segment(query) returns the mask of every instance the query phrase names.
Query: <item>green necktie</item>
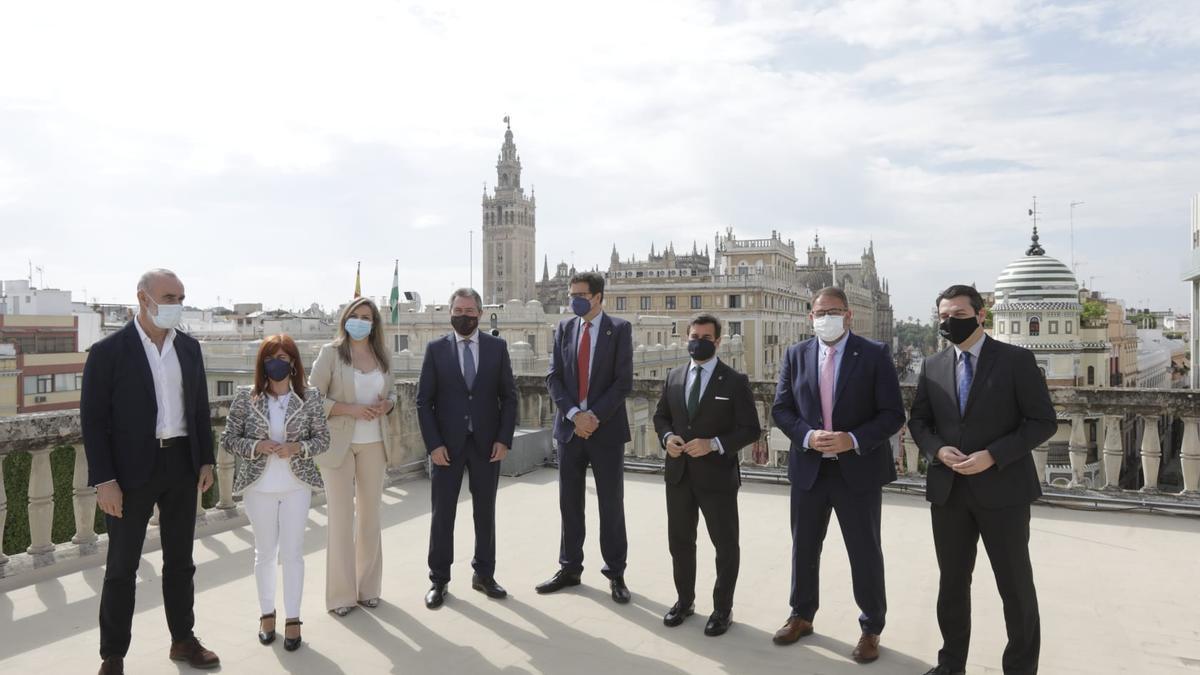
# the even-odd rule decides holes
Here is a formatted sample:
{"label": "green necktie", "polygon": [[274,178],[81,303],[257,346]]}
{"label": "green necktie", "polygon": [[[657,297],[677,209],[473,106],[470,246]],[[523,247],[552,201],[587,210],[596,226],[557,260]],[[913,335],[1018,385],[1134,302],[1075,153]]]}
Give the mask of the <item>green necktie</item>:
{"label": "green necktie", "polygon": [[689,420],[694,419],[699,404],[701,391],[701,379],[702,375],[701,366],[697,365],[692,368],[694,380],[693,384],[688,396],[687,403],[687,409]]}

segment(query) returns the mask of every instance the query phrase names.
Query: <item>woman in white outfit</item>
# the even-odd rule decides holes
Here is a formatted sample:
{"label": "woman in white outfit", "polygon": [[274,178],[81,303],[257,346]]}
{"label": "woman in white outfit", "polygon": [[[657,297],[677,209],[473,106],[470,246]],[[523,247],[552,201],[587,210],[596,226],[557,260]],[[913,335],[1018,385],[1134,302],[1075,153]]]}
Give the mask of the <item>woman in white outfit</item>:
{"label": "woman in white outfit", "polygon": [[301,646],[300,609],[304,576],[303,539],[313,490],[322,489],[322,481],[313,459],[328,450],[330,439],[321,394],[315,389],[306,389],[303,365],[294,341],[285,334],[264,338],[256,360],[254,386],[240,389],[230,409],[221,442],[227,451],[239,458],[235,473],[234,492],[240,494],[254,534],[255,558],[254,568],[261,612],[258,637],[264,646],[275,640],[276,564],[282,562],[284,602],[286,615],[284,648],[292,652]]}
{"label": "woman in white outfit", "polygon": [[378,606],[381,591],[382,565],[380,508],[391,440],[385,418],[395,409],[396,396],[389,355],[384,344],[382,319],[376,305],[368,298],[357,298],[346,307],[340,318],[335,341],[321,348],[308,382],[322,393],[331,436],[330,450],[316,460],[326,489],[328,522],[326,610],[345,617],[357,604],[372,608]]}

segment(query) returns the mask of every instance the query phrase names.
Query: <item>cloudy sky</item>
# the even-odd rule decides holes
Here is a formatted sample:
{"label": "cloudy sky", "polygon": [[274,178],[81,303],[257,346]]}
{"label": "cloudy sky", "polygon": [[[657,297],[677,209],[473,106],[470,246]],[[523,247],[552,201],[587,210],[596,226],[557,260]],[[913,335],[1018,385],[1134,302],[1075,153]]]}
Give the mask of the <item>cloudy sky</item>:
{"label": "cloudy sky", "polygon": [[365,293],[385,296],[398,258],[402,285],[434,301],[470,279],[469,229],[478,240],[482,184],[493,185],[505,114],[511,114],[527,187],[537,187],[539,259],[605,266],[614,241],[622,255],[644,257],[650,246],[703,244],[728,225],[746,239],[780,231],[803,251],[817,230],[835,258],[851,262],[873,238],[880,272],[890,280],[897,317],[926,315],[937,287],[964,280],[990,289],[997,275],[1029,242],[1029,199],[1037,194],[1047,252],[1070,262],[1069,203],[1085,202],[1075,209],[1074,257],[1082,280],[1131,304],[1186,309],[1188,288],[1178,278],[1189,241],[1189,200],[1200,188],[1200,5],[1190,1],[888,0],[773,2],[609,0],[605,2],[238,2],[197,3],[7,3],[0,15],[0,279],[24,278],[30,261],[44,269],[44,283],[103,301],[132,301],[134,280],[144,268],[162,265],[180,272],[193,305],[261,300],[268,308],[339,304],[352,292],[355,262],[362,261]]}

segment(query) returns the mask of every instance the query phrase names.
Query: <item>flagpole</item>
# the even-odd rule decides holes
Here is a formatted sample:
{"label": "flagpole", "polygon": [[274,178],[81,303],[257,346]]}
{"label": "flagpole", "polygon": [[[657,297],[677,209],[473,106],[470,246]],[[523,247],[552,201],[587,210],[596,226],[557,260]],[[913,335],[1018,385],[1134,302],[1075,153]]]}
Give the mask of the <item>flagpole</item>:
{"label": "flagpole", "polygon": [[473,288],[473,229],[469,231],[469,248],[470,252],[469,273],[469,287]]}

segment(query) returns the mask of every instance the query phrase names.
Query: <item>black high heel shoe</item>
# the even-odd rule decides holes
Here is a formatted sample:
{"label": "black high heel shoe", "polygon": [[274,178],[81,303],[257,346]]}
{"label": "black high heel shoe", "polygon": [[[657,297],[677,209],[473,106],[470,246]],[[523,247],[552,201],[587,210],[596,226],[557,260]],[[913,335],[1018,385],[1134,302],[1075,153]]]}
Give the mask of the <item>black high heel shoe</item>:
{"label": "black high heel shoe", "polygon": [[260,616],[260,624],[258,634],[258,639],[261,644],[268,645],[274,642],[276,638],[276,633],[274,629],[270,631],[262,631],[262,622],[269,619],[274,620],[276,616],[275,612],[274,612]]}
{"label": "black high heel shoe", "polygon": [[[285,631],[284,648],[287,651],[296,651],[301,645],[302,639],[299,635],[294,638],[287,637]],[[286,632],[286,627],[303,625],[299,619],[289,619],[285,621],[285,630]]]}

